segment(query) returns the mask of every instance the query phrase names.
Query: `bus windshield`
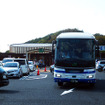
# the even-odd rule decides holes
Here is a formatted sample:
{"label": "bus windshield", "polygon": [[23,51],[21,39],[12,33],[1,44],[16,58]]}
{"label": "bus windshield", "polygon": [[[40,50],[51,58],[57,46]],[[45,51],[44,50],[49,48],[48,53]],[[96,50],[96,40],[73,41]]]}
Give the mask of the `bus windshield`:
{"label": "bus windshield", "polygon": [[55,65],[58,66],[73,67],[90,67],[94,66],[95,54],[95,45],[94,40],[90,39],[58,39],[57,42],[55,53]]}

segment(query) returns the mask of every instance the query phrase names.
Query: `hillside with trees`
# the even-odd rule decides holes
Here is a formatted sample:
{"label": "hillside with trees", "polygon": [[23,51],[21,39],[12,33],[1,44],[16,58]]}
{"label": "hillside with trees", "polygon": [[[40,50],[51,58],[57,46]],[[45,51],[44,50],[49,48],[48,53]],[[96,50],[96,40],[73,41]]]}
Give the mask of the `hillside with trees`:
{"label": "hillside with trees", "polygon": [[[73,29],[67,29],[59,31],[58,31],[54,33],[49,34],[44,37],[40,38],[35,38],[37,39],[30,40],[24,43],[52,43],[52,41],[56,39],[56,38],[60,33],[69,32],[85,32],[83,30],[79,30],[75,28]],[[99,45],[105,45],[105,35],[103,35],[101,34],[98,33],[94,34],[94,35],[96,39],[97,41],[98,39]]]}
{"label": "hillside with trees", "polygon": [[99,45],[105,45],[105,35],[104,35],[97,33],[93,35],[95,36],[95,37],[98,41]]}
{"label": "hillside with trees", "polygon": [[67,29],[63,30],[53,33],[50,34],[45,36],[46,37],[38,38],[25,42],[28,43],[52,43],[52,41],[56,39],[56,38],[60,33],[69,32],[84,32],[81,30],[79,30],[75,28],[76,29]]}

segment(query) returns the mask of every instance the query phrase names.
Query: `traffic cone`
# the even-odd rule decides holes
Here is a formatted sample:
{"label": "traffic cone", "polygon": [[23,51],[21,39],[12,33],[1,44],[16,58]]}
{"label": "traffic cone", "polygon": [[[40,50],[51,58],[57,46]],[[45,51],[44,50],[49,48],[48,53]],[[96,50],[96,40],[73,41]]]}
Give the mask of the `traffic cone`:
{"label": "traffic cone", "polygon": [[38,68],[37,75],[40,75],[39,70]]}
{"label": "traffic cone", "polygon": [[38,69],[38,65],[36,65],[37,70]]}
{"label": "traffic cone", "polygon": [[44,70],[46,73],[46,67],[45,65],[45,70]]}

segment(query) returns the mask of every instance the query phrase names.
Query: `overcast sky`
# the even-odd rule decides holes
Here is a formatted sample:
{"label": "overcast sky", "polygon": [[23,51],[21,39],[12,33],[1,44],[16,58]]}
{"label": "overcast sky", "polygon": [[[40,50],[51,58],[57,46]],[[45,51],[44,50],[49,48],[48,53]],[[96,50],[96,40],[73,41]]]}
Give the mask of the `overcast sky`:
{"label": "overcast sky", "polygon": [[98,33],[103,34],[105,35],[105,0],[0,0],[0,52],[4,52],[8,50],[9,50],[9,46],[10,44],[19,43],[23,43],[32,39],[33,39],[45,36],[48,34],[61,30],[69,28],[76,28],[92,34]]}

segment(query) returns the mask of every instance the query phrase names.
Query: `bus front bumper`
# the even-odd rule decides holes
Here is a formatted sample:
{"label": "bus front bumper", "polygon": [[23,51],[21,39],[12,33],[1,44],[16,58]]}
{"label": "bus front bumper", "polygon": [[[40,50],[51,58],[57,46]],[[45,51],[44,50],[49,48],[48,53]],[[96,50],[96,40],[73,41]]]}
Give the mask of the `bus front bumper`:
{"label": "bus front bumper", "polygon": [[78,83],[96,83],[96,79],[70,79],[66,78],[68,79],[64,78],[54,78],[55,82],[65,82]]}

